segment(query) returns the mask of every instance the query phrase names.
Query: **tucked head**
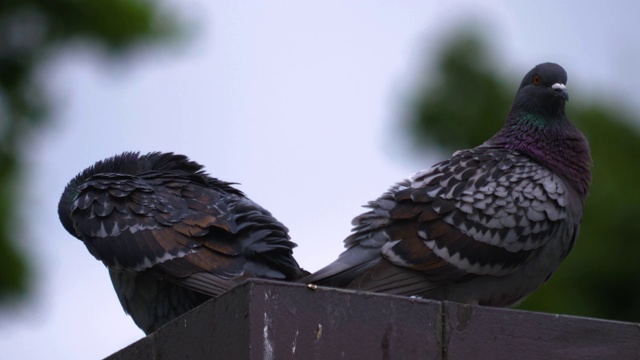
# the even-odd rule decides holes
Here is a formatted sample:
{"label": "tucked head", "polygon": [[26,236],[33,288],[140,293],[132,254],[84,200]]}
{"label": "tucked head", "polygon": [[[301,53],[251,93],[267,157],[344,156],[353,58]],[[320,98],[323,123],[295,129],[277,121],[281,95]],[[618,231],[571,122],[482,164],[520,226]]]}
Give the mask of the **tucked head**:
{"label": "tucked head", "polygon": [[58,205],[58,214],[63,225],[69,233],[75,234],[75,230],[70,216],[71,206],[75,198],[80,192],[79,187],[94,176],[99,175],[127,175],[136,176],[151,172],[160,172],[176,174],[181,174],[185,176],[191,175],[195,178],[202,178],[202,181],[218,185],[231,192],[235,192],[242,195],[240,191],[236,190],[227,184],[216,179],[208,177],[204,172],[202,165],[189,160],[186,156],[170,153],[153,152],[142,156],[137,152],[125,152],[123,153],[97,162],[74,177],[67,185],[64,190]]}

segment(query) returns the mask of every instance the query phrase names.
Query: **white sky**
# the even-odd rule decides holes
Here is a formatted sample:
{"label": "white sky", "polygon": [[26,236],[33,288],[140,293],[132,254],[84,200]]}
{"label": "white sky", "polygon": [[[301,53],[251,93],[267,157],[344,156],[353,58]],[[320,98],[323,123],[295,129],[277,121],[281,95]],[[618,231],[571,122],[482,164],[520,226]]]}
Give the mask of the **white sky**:
{"label": "white sky", "polygon": [[74,48],[53,60],[44,73],[58,105],[54,122],[37,133],[29,143],[28,169],[21,201],[25,204],[22,244],[35,266],[33,296],[28,303],[0,311],[0,352],[9,359],[89,359],[105,357],[144,336],[119,305],[105,268],[89,254],[83,244],[65,232],[57,218],[57,201],[66,183],[78,172],[98,160],[129,150],[178,152],[204,165],[213,176],[243,184],[239,187],[288,226],[298,246],[294,256],[310,272],[335,259],[342,250],[342,241],[350,232],[350,220],[362,211],[359,206],[377,197],[394,183],[440,159],[435,155],[429,158],[412,157],[406,139],[399,137],[400,114],[420,70],[435,59],[438,44],[463,20],[484,24],[504,72],[515,75],[514,92],[523,74],[539,62],[555,61],[567,68],[572,99],[602,94],[613,100],[631,102],[639,97],[640,31],[636,1],[616,2],[616,6],[582,1],[539,1],[534,4],[502,1],[314,1],[237,2],[233,1],[174,0],[169,4],[194,26],[194,36],[187,44],[158,52],[147,52],[114,65],[105,63],[98,54]]}

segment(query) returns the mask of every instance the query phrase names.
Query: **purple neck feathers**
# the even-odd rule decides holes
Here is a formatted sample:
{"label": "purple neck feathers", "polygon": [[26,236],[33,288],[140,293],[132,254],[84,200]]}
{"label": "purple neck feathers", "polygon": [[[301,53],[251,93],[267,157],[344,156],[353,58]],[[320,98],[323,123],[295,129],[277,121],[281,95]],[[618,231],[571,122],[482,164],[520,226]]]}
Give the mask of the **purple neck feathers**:
{"label": "purple neck feathers", "polygon": [[487,141],[487,145],[498,146],[522,152],[560,176],[575,190],[579,193],[583,201],[586,197],[591,179],[591,158],[588,143],[584,136],[578,129],[574,127],[563,112],[551,118],[538,114],[527,112],[521,112],[513,108],[505,125],[494,137]]}

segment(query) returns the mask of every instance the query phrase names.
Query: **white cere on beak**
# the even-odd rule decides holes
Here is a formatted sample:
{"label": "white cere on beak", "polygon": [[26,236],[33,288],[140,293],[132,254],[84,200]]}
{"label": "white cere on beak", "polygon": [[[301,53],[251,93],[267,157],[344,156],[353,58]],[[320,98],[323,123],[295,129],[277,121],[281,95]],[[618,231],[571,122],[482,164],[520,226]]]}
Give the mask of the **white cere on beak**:
{"label": "white cere on beak", "polygon": [[566,91],[566,85],[561,83],[556,83],[552,85],[551,88],[555,90],[559,90]]}

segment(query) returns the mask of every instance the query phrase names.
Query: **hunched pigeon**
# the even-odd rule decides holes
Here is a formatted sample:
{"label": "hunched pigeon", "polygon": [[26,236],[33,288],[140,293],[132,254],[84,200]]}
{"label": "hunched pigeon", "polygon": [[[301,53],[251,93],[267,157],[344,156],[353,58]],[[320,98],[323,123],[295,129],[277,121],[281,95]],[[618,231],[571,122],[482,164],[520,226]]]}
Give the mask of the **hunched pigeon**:
{"label": "hunched pigeon", "polygon": [[353,220],[353,232],[345,241],[346,249],[337,260],[301,281],[314,284],[490,306],[513,306],[548,280],[567,255],[577,239],[585,201],[591,179],[589,146],[583,134],[572,125],[565,113],[567,73],[560,65],[545,63],[536,66],[526,74],[516,94],[504,127],[490,139],[478,147],[455,152],[452,157],[393,186],[379,198],[365,206],[371,209]]}
{"label": "hunched pigeon", "polygon": [[301,270],[291,251],[296,246],[288,237],[288,229],[265,210],[227,182],[212,178],[204,172],[202,166],[181,155],[156,152],[141,156],[133,152],[127,152],[96,163],[73,178],[66,187],[59,202],[58,214],[65,229],[84,243],[91,254],[106,265],[121,305],[147,335],[180,315],[235,286],[246,278],[255,277],[291,281],[297,280],[308,273]]}

